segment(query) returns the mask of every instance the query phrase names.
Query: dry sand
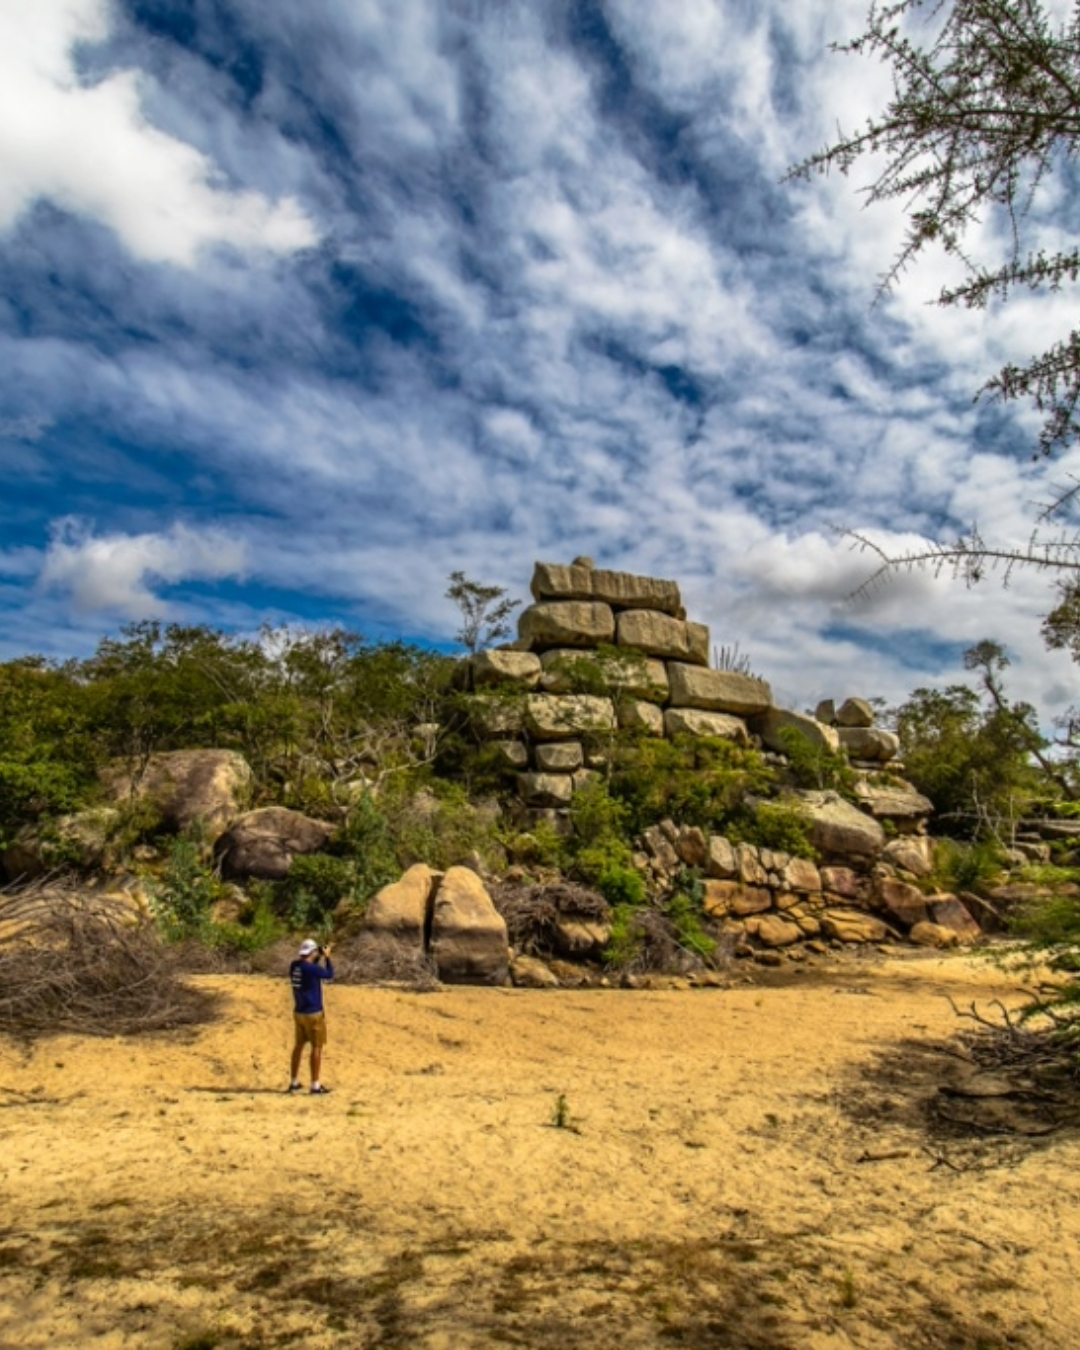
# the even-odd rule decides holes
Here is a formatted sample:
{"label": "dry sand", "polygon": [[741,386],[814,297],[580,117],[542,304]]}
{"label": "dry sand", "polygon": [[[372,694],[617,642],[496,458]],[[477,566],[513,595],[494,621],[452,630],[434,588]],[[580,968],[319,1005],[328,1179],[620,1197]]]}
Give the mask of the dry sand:
{"label": "dry sand", "polygon": [[[284,1096],[290,1031],[286,982],[256,976],[203,978],[224,996],[224,1019],[197,1031],[136,1041],[51,1038],[30,1049],[0,1041],[0,1347],[420,1347],[730,1347],[734,1350],[947,1347],[951,1350],[1070,1350],[1080,1344],[1078,1281],[1080,1136],[1064,1131],[1039,1147],[943,1140],[926,1135],[918,1104],[934,1087],[918,1049],[957,1031],[948,995],[965,1003],[1009,994],[1012,986],[985,960],[933,956],[836,965],[777,986],[679,992],[331,989],[325,1099]],[[569,1113],[569,1129],[551,1124],[560,1093]]]}

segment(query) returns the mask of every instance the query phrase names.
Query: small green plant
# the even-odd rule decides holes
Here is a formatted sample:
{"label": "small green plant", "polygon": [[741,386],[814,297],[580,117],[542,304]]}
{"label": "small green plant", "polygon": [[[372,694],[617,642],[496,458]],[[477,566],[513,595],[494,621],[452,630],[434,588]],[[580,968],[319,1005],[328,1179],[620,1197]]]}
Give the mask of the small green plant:
{"label": "small green plant", "polygon": [[604,961],[610,968],[621,969],[631,964],[640,951],[645,937],[640,922],[641,906],[623,903],[615,906],[612,910],[609,941],[604,951]]}
{"label": "small green plant", "polygon": [[798,728],[790,726],[780,729],[779,738],[789,762],[789,773],[795,787],[806,789],[831,790],[847,795],[851,794],[856,780],[855,775],[843,750],[832,750],[822,743],[818,744]]}
{"label": "small green plant", "polygon": [[847,1309],[851,1309],[857,1306],[858,1296],[853,1272],[850,1267],[845,1267],[840,1282],[840,1298],[841,1306]]}
{"label": "small green plant", "polygon": [[674,928],[680,945],[705,961],[711,960],[716,952],[718,944],[705,930],[702,924],[702,903],[703,889],[701,881],[695,872],[684,875],[684,885],[666,902],[665,911]]}
{"label": "small green plant", "polygon": [[970,844],[942,838],[935,847],[931,882],[946,891],[976,891],[994,883],[1001,871],[1001,861],[998,848],[992,842],[984,841]]}
{"label": "small green plant", "polygon": [[164,873],[152,890],[151,901],[154,913],[167,939],[171,941],[179,941],[200,935],[208,922],[210,909],[221,894],[221,885],[218,876],[203,863],[201,846],[194,839],[178,837],[171,845]]}
{"label": "small green plant", "polygon": [[798,800],[759,801],[754,808],[741,810],[725,831],[730,842],[744,842],[815,861],[819,857],[811,841],[812,823],[806,810]]}
{"label": "small green plant", "polygon": [[566,1130],[576,1133],[580,1133],[580,1129],[571,1114],[568,1102],[565,1094],[560,1093],[556,1098],[551,1117],[551,1124],[555,1129]]}

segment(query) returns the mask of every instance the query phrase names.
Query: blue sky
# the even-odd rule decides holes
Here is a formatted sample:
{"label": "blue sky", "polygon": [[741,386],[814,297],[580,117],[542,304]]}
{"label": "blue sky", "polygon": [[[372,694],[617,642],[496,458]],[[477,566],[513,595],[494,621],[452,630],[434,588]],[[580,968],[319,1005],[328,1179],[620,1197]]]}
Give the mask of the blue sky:
{"label": "blue sky", "polygon": [[[903,230],[897,211],[861,209],[857,179],[782,185],[784,169],[881,105],[889,90],[881,69],[827,50],[859,27],[863,4],[761,0],[328,0],[317,6],[257,0],[6,0],[0,21],[0,655],[83,652],[127,619],[167,617],[251,630],[264,621],[345,622],[367,634],[447,642],[456,626],[445,577],[456,569],[525,597],[533,561],[592,555],[603,565],[676,578],[717,645],[737,644],[788,705],[857,693],[899,699],[916,685],[957,679],[964,645],[995,636],[1013,651],[1015,689],[1050,713],[1072,700],[1073,667],[1041,649],[1037,617],[1053,600],[1045,577],[972,590],[924,575],[903,576],[856,605],[848,597],[871,567],[834,529],[860,530],[896,547],[978,523],[988,537],[1024,541],[1037,503],[1080,462],[1032,463],[1033,415],[971,403],[979,383],[1007,357],[1026,358],[1069,321],[1067,296],[969,316],[927,306],[950,270],[937,259],[875,308],[872,297]],[[1040,238],[1053,243],[1065,213],[1049,192],[1036,211]],[[999,247],[992,220],[980,243]]]}

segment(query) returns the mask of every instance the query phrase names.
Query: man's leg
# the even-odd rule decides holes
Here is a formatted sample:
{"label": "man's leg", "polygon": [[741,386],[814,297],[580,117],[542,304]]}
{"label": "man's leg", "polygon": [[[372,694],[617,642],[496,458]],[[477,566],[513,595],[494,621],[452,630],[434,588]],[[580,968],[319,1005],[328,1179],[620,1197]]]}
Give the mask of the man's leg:
{"label": "man's leg", "polygon": [[313,1043],[311,1050],[311,1079],[313,1086],[320,1083],[320,1075],[322,1056],[322,1047]]}

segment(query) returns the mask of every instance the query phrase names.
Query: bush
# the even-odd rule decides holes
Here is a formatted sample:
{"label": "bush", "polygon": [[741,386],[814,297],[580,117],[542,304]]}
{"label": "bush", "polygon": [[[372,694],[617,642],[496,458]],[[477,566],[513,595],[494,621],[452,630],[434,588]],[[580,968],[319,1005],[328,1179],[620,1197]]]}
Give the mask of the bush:
{"label": "bush", "polygon": [[169,942],[201,936],[209,920],[210,909],[221,894],[221,880],[202,862],[202,852],[198,843],[189,838],[179,837],[172,842],[165,870],[159,881],[151,889],[151,903],[154,914]]}
{"label": "bush", "polygon": [[738,817],[726,828],[727,837],[733,842],[744,842],[816,861],[818,855],[812,844],[810,834],[812,823],[804,808],[796,801],[761,802]]}
{"label": "bush", "polygon": [[978,890],[994,884],[1002,869],[1001,857],[996,846],[988,842],[970,844],[942,838],[935,847],[931,883],[943,890],[953,892]]}
{"label": "bush", "polygon": [[788,761],[789,777],[794,787],[815,790],[831,790],[850,796],[857,778],[843,750],[831,750],[826,745],[817,744],[795,726],[780,729],[779,738]]}
{"label": "bush", "polygon": [[294,856],[287,876],[279,887],[279,909],[291,930],[325,927],[329,916],[342,900],[355,901],[359,871],[354,860],[323,854]]}
{"label": "bush", "polygon": [[610,793],[626,807],[625,828],[636,834],[667,817],[686,825],[695,825],[707,831],[722,828],[733,816],[747,794],[764,794],[773,784],[775,775],[759,751],[714,738],[684,738],[674,741],[646,739],[616,747]]}

